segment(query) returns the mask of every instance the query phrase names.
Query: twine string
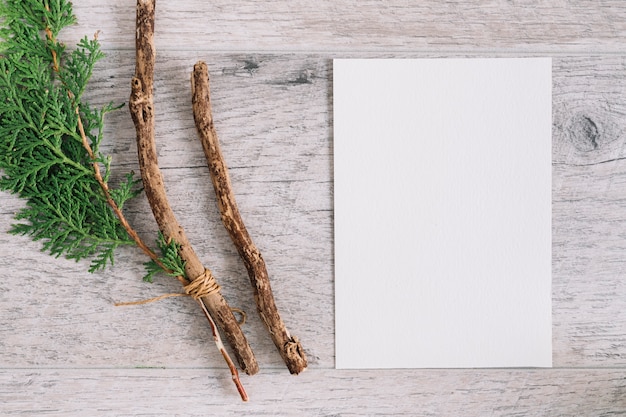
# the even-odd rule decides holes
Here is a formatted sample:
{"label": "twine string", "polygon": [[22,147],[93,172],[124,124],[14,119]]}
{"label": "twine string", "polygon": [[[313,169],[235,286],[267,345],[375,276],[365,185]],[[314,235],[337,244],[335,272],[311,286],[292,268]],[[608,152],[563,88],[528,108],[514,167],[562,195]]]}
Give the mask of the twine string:
{"label": "twine string", "polygon": [[168,293],[155,297],[136,301],[124,302],[117,302],[113,305],[117,307],[120,306],[125,306],[142,305],[151,303],[159,301],[168,298],[172,297],[185,296],[189,295],[185,293]]}
{"label": "twine string", "polygon": [[[142,305],[160,301],[166,298],[184,296],[188,296],[197,301],[203,297],[218,293],[220,292],[221,288],[210,270],[205,268],[205,271],[199,276],[183,287],[184,293],[169,293],[143,300],[128,302],[118,302],[113,305],[118,306],[123,306]],[[241,314],[241,320],[238,321],[239,325],[245,324],[247,316],[244,310],[236,308],[231,308],[231,311]]]}
{"label": "twine string", "polygon": [[147,299],[130,302],[121,302],[115,303],[115,306],[120,306],[141,305],[159,301],[170,297],[185,296],[191,296],[194,300],[198,300],[203,297],[211,295],[219,292],[221,288],[215,279],[211,271],[205,268],[205,272],[183,287],[185,293],[170,293]]}
{"label": "twine string", "polygon": [[238,308],[232,307],[230,308],[233,313],[237,313],[240,314],[241,318],[242,319],[238,320],[237,321],[240,326],[242,326],[246,323],[247,317],[247,313],[243,310]]}
{"label": "twine string", "polygon": [[218,284],[210,270],[205,268],[204,273],[190,282],[189,284],[183,287],[186,294],[190,295],[195,301],[203,297],[214,294],[219,292],[221,288],[219,284]]}

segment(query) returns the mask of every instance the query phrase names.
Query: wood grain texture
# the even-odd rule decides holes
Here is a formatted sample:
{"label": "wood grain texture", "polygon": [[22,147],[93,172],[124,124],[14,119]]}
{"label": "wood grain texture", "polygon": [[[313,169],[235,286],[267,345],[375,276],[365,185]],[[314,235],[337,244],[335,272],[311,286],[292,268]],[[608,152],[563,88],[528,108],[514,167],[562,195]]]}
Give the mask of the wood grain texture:
{"label": "wood grain texture", "polygon": [[[620,0],[481,0],[477,1],[439,0],[416,1],[396,0],[334,1],[279,0],[270,3],[258,0],[236,1],[220,0],[208,2],[201,0],[187,0],[174,2],[161,1],[157,7],[157,49],[192,50],[200,48],[212,51],[309,51],[400,50],[404,51],[442,49],[465,50],[469,48],[493,49],[508,48],[561,51],[565,50],[592,51],[607,47],[625,50],[621,42],[626,34],[626,3]],[[132,49],[134,28],[133,13],[129,11],[128,0],[113,0],[105,2],[85,1],[76,3],[76,13],[81,21],[72,34],[77,38],[94,31],[94,22],[98,22],[106,47]]]}
{"label": "wood grain texture", "polygon": [[433,417],[453,415],[474,416],[593,416],[597,417],[622,415],[626,404],[624,393],[626,382],[623,372],[612,370],[548,370],[544,371],[436,370],[364,371],[310,370],[296,377],[270,372],[243,378],[251,397],[250,404],[224,400],[231,388],[227,376],[207,376],[203,369],[84,369],[80,370],[41,369],[0,372],[0,399],[5,416],[21,415],[86,416],[137,416],[156,417],[217,415],[226,417],[231,416],[384,416],[397,415]]}
{"label": "wood grain texture", "polygon": [[[138,307],[113,307],[114,302],[141,299],[181,290],[178,281],[161,276],[153,285],[141,282],[143,256],[134,248],[119,251],[114,268],[90,276],[86,264],[53,258],[39,252],[40,244],[6,234],[20,200],[0,193],[0,269],[10,272],[0,282],[0,414],[11,416],[77,416],[316,415],[320,416],[385,415],[609,416],[626,414],[626,219],[626,80],[626,53],[622,42],[626,29],[626,3],[619,1],[538,1],[410,2],[402,1],[238,2],[186,0],[157,3],[157,55],[155,87],[157,146],[169,198],[200,257],[213,270],[231,304],[249,311],[249,323],[243,328],[260,362],[261,374],[243,378],[252,403],[240,404],[203,318],[191,300],[176,298]],[[332,124],[332,57],[535,56],[553,55],[553,333],[554,369],[334,371]],[[276,302],[289,329],[301,338],[309,359],[309,370],[297,377],[290,377],[255,311],[246,271],[221,224],[203,154],[192,119],[189,77],[194,62],[203,59],[210,65],[214,119],[239,206],[249,231],[266,260]],[[67,44],[98,29],[108,56],[99,65],[88,96],[96,104],[127,101],[134,68],[134,7],[133,2],[84,0],[75,4],[80,24],[65,34]],[[103,151],[113,155],[116,179],[137,168],[134,129],[126,107],[108,116]],[[142,198],[128,206],[128,216],[146,240],[152,241],[157,233],[147,203]]]}
{"label": "wood grain texture", "polygon": [[626,332],[626,317],[623,305],[626,293],[626,288],[623,278],[624,264],[624,220],[622,204],[625,191],[623,154],[625,140],[624,131],[626,87],[626,60],[622,57],[589,56],[557,61],[554,74],[553,183],[553,278],[555,362],[567,366],[579,366],[581,357],[588,366],[623,366],[626,358],[623,336]]}

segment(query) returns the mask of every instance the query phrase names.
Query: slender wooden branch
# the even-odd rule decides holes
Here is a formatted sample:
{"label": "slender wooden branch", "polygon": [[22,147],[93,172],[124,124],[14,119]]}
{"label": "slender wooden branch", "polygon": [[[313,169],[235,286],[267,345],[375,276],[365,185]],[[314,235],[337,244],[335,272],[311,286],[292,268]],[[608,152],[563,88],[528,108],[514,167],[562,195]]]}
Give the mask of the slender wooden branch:
{"label": "slender wooden branch", "polygon": [[148,245],[141,238],[125,217],[122,211],[112,197],[109,188],[108,183],[103,179],[100,168],[86,135],[78,107],[76,107],[79,133],[81,137],[83,146],[92,160],[92,165],[95,177],[104,195],[108,205],[109,205],[127,233],[141,250],[164,270],[168,273],[168,269],[163,264],[156,253],[150,249]]}
{"label": "slender wooden branch", "polygon": [[[155,0],[137,0],[136,71],[132,81],[129,107],[136,130],[139,163],[145,192],[159,228],[166,239],[172,239],[180,245],[179,254],[185,262],[185,273],[192,281],[205,275],[205,268],[194,251],[183,229],[176,218],[166,196],[163,180],[158,164],[155,139],[153,96],[153,80],[155,56],[154,39],[153,41]],[[258,365],[250,347],[229,306],[219,291],[214,291],[202,298],[202,303],[206,308],[206,312],[221,328],[234,352],[240,366],[246,373],[251,374],[258,372]]]}
{"label": "slender wooden branch", "polygon": [[215,344],[222,355],[228,366],[232,376],[232,379],[243,401],[248,401],[248,397],[246,392],[243,386],[240,381],[239,377],[238,372],[226,350],[219,335],[219,332],[215,323],[211,315],[202,301],[200,300],[197,301],[204,313],[211,326]]}
{"label": "slender wooden branch", "polygon": [[210,98],[208,66],[203,62],[198,62],[194,67],[191,78],[193,111],[195,122],[208,164],[221,215],[222,221],[246,266],[253,289],[258,311],[283,359],[292,374],[298,374],[307,368],[307,361],[303,348],[297,337],[291,336],[280,316],[274,300],[266,266],[261,253],[253,242],[244,224],[237,206],[226,165],[219,144],[213,121]]}

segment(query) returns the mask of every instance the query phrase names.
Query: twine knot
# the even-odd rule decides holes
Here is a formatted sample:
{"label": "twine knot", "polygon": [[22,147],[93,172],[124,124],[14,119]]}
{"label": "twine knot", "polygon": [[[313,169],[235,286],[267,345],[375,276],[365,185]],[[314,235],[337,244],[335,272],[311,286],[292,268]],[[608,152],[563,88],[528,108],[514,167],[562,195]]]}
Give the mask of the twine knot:
{"label": "twine knot", "polygon": [[211,295],[219,292],[221,288],[215,279],[211,271],[205,268],[204,273],[199,276],[193,280],[187,285],[183,287],[184,291],[195,300],[197,300],[205,296]]}

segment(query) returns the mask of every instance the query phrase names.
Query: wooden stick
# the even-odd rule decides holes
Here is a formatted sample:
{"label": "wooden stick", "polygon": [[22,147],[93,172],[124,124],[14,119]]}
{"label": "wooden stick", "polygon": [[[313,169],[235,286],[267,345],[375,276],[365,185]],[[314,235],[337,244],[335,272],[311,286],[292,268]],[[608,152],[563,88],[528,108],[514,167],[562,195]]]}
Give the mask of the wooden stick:
{"label": "wooden stick", "polygon": [[219,335],[219,332],[213,319],[211,315],[207,310],[205,305],[201,300],[197,300],[198,303],[203,311],[211,326],[215,344],[222,355],[228,366],[232,376],[232,379],[243,401],[246,402],[248,401],[248,397],[246,392],[243,386],[240,381],[239,377],[238,372],[226,350]]}
{"label": "wooden stick", "polygon": [[221,215],[222,221],[246,266],[253,289],[258,311],[283,359],[289,370],[293,374],[298,374],[307,368],[307,361],[303,348],[297,337],[291,336],[280,316],[273,297],[267,270],[263,257],[251,238],[240,215],[232,189],[228,172],[219,144],[218,138],[214,126],[211,108],[208,67],[204,62],[198,62],[194,67],[191,78],[193,111],[195,122],[208,164]]}
{"label": "wooden stick", "polygon": [[[205,268],[194,251],[182,227],[178,222],[168,201],[161,173],[158,164],[155,140],[153,94],[153,80],[155,57],[154,38],[154,22],[155,0],[137,0],[136,71],[131,85],[132,89],[129,104],[130,112],[136,128],[139,163],[145,192],[159,228],[166,239],[172,239],[180,245],[179,253],[185,264],[186,275],[191,280],[204,276]],[[223,331],[243,371],[251,375],[258,372],[258,365],[250,347],[231,309],[219,291],[215,291],[201,299],[211,317]]]}

